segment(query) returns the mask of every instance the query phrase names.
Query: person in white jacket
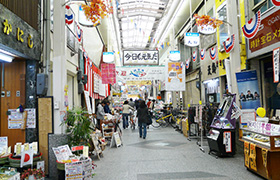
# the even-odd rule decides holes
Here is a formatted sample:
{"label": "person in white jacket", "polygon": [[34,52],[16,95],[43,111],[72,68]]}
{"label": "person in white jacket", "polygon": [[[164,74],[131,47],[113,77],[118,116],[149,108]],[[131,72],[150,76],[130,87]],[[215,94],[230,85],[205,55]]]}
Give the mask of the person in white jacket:
{"label": "person in white jacket", "polygon": [[130,113],[129,109],[130,111],[130,109],[133,110],[135,109],[129,105],[128,102],[129,101],[125,101],[123,105],[122,113],[123,123],[123,129],[126,129],[128,126],[128,117]]}

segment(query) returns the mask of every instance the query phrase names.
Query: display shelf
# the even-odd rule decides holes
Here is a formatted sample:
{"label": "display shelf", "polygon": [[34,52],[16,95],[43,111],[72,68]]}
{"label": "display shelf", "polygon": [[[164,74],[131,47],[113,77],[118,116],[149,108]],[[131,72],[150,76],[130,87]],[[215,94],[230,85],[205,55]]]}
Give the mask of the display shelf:
{"label": "display shelf", "polygon": [[[279,151],[280,153],[280,145],[278,140],[278,144],[276,138],[279,138],[280,140],[280,133],[278,132],[274,132],[257,130],[253,129],[245,128],[240,128],[240,138],[239,136],[240,141],[248,141],[257,145],[261,147],[259,148],[266,148],[270,151]],[[266,137],[268,138],[268,142],[263,142],[248,136],[251,133],[255,134],[259,136],[258,138]]]}

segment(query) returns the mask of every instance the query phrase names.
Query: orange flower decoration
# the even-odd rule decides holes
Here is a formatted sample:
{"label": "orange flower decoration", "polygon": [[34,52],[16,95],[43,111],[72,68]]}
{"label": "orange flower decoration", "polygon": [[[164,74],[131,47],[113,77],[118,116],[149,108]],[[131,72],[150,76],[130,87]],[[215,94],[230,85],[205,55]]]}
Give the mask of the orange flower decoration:
{"label": "orange flower decoration", "polygon": [[108,17],[108,15],[113,13],[113,7],[108,5],[102,0],[91,0],[90,5],[82,5],[82,9],[84,10],[85,15],[87,18],[87,19],[92,21],[94,25],[95,26],[99,24],[100,24],[101,19],[105,18],[103,17]]}
{"label": "orange flower decoration", "polygon": [[223,24],[223,21],[219,20],[220,19],[213,18],[208,15],[204,15],[200,16],[197,14],[195,14],[194,17],[196,19],[196,23],[199,27],[200,25],[203,30],[203,25],[209,25],[213,27],[213,28],[217,28],[218,27],[222,24]]}

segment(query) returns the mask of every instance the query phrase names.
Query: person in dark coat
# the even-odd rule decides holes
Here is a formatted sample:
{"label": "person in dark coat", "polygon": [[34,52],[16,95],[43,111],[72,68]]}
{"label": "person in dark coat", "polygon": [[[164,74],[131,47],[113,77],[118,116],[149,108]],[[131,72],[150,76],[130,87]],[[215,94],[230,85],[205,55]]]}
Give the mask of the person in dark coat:
{"label": "person in dark coat", "polygon": [[[141,139],[142,137],[143,134],[143,138],[144,139],[146,138],[147,132],[147,127],[148,117],[149,119],[148,114],[148,109],[145,103],[145,101],[140,101],[140,104],[138,109],[137,110],[138,123],[139,131],[139,135]],[[142,126],[143,128],[143,133],[142,135]]]}

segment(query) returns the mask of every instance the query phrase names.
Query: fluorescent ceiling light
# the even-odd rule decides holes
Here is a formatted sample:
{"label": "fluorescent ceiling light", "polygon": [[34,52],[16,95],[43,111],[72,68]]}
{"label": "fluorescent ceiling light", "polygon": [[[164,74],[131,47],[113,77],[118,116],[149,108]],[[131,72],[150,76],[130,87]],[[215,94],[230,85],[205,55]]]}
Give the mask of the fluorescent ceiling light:
{"label": "fluorescent ceiling light", "polygon": [[12,60],[15,59],[11,56],[5,54],[1,52],[0,53],[0,60],[8,62],[12,62]]}

